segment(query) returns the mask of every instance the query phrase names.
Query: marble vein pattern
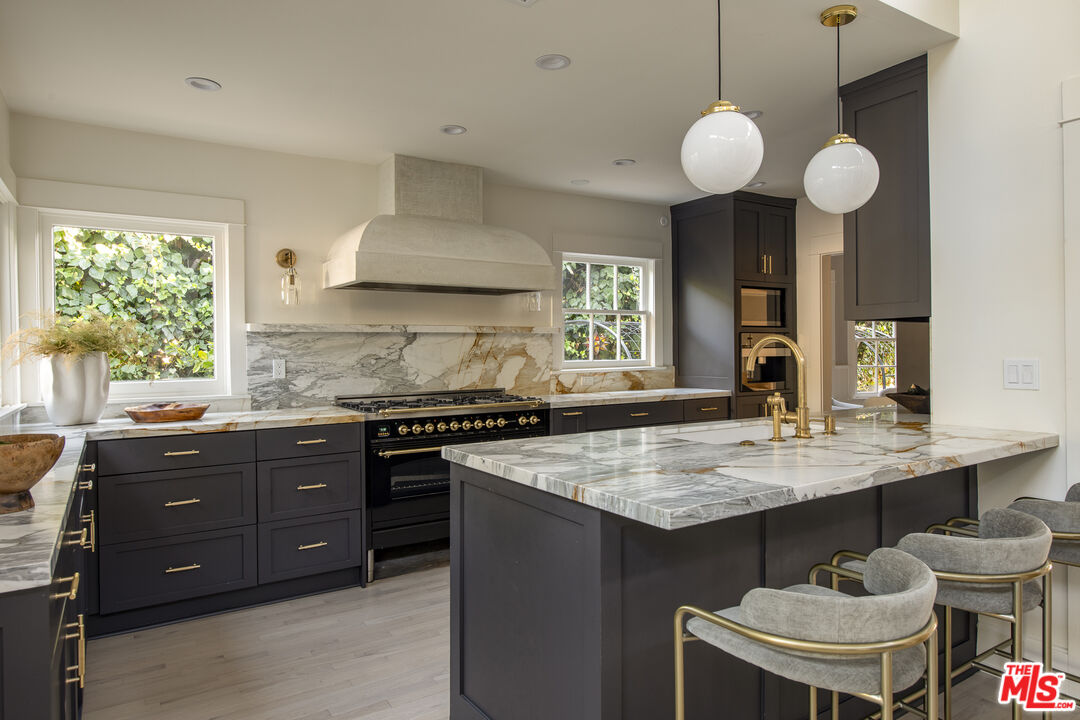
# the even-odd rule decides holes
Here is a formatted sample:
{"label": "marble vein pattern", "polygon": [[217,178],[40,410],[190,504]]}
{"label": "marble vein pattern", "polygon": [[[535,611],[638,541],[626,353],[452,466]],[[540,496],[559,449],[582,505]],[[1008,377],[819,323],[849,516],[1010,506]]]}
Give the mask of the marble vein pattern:
{"label": "marble vein pattern", "polygon": [[542,397],[552,408],[620,404],[642,402],[660,402],[664,401],[730,397],[732,392],[726,390],[666,387],[652,390],[623,390],[600,392],[585,392],[547,395]]}
{"label": "marble vein pattern", "polygon": [[[791,426],[785,426],[786,443],[767,442],[772,430],[766,420],[733,421],[610,431],[446,447],[442,456],[453,462],[663,529],[676,529],[842,493],[1057,446],[1059,437],[1053,433],[932,425],[926,416],[901,415],[905,420],[894,423],[886,413],[839,413],[839,434],[830,437],[819,434],[808,440],[793,439]],[[753,446],[739,446],[741,440],[753,440]]]}

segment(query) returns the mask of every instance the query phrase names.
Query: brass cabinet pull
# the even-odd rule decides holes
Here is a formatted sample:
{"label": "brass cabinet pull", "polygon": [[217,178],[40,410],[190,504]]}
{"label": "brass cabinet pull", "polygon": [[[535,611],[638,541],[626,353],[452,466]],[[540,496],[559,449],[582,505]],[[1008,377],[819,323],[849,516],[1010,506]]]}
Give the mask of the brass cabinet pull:
{"label": "brass cabinet pull", "polygon": [[419,454],[421,453],[434,452],[442,450],[442,446],[434,446],[432,447],[417,448],[400,450],[381,450],[377,453],[379,457],[388,458],[400,455]]}
{"label": "brass cabinet pull", "polygon": [[164,504],[166,508],[183,506],[201,503],[201,498],[190,498],[192,499],[177,501],[169,501]]}
{"label": "brass cabinet pull", "polygon": [[323,547],[328,545],[328,543],[324,541],[321,541],[316,543],[303,545],[299,545],[297,549],[298,551],[302,551],[312,549]]}
{"label": "brass cabinet pull", "polygon": [[575,411],[571,412],[563,412],[562,414],[564,417],[579,416],[583,415],[585,413],[582,411]]}
{"label": "brass cabinet pull", "polygon": [[326,483],[317,483],[319,484],[303,485],[297,485],[297,491],[302,491],[318,489],[324,488],[328,487]]}
{"label": "brass cabinet pull", "polygon": [[77,488],[81,490],[86,490],[88,491],[93,489],[93,480],[87,480],[85,481],[81,481],[77,484]]}
{"label": "brass cabinet pull", "polygon": [[81,522],[85,524],[89,524],[89,544],[84,543],[82,548],[87,548],[92,552],[96,552],[96,530],[95,511],[91,510],[89,514],[83,515],[80,518]]}
{"label": "brass cabinet pull", "polygon": [[196,455],[200,454],[200,450],[194,449],[196,450],[177,451],[173,451],[165,452],[164,455],[166,457],[185,456]]}
{"label": "brass cabinet pull", "polygon": [[718,411],[720,407],[702,407],[698,409],[701,412],[707,412]]}
{"label": "brass cabinet pull", "polygon": [[764,275],[767,272],[766,267],[766,255],[762,253],[761,258],[761,271]]}
{"label": "brass cabinet pull", "polygon": [[57,593],[50,596],[53,599],[61,599],[65,598],[72,601],[76,600],[80,582],[80,572],[75,572],[72,576],[58,578],[54,581],[58,583],[70,582],[70,588],[68,592],[64,593]]}
{"label": "brass cabinet pull", "polygon": [[65,634],[63,639],[68,640],[74,639],[77,640],[77,665],[67,667],[66,671],[75,671],[77,676],[65,679],[65,684],[73,684],[77,682],[80,688],[85,688],[86,644],[84,615],[79,613],[77,623],[68,623],[65,629],[74,629],[76,632]]}
{"label": "brass cabinet pull", "polygon": [[80,470],[82,472],[96,472],[96,463],[92,463],[90,464],[85,464],[81,465]]}
{"label": "brass cabinet pull", "polygon": [[303,440],[296,441],[296,445],[309,445],[326,443],[327,441],[326,439],[320,438],[321,439]]}
{"label": "brass cabinet pull", "polygon": [[191,571],[201,568],[201,564],[197,563],[193,563],[193,564],[185,566],[175,568],[170,566],[165,570],[165,574],[170,574]]}
{"label": "brass cabinet pull", "polygon": [[772,266],[772,256],[768,254],[768,274],[772,274],[773,273]]}
{"label": "brass cabinet pull", "polygon": [[88,531],[85,527],[78,531],[71,531],[69,534],[77,536],[78,539],[68,541],[63,544],[66,546],[72,546],[85,547],[88,543]]}
{"label": "brass cabinet pull", "polygon": [[650,412],[639,412],[635,413],[630,413],[630,417],[639,417],[648,416]]}

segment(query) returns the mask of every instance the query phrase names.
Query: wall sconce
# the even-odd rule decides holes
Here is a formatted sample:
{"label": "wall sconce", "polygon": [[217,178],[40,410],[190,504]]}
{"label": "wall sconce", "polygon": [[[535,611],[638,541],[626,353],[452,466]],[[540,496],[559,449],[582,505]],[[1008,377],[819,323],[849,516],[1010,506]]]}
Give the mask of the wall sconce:
{"label": "wall sconce", "polygon": [[281,278],[281,300],[283,305],[298,305],[300,301],[301,282],[295,269],[297,254],[292,249],[281,249],[276,254],[276,261],[279,266],[286,269]]}

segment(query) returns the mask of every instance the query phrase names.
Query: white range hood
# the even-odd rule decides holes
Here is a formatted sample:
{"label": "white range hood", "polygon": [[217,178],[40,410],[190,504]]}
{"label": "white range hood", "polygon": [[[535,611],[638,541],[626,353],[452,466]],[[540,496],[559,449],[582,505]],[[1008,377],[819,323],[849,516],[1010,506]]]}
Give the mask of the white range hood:
{"label": "white range hood", "polygon": [[379,166],[379,215],[342,235],[334,244],[323,267],[323,287],[484,294],[503,294],[556,289],[559,280],[547,252],[528,236],[518,231],[482,224],[482,168],[395,155]]}

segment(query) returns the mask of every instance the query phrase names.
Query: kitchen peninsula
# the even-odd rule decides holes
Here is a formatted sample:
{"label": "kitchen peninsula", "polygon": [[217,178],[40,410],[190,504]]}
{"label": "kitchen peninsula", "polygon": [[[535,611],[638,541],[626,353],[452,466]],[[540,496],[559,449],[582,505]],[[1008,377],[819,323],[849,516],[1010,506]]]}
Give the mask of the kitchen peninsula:
{"label": "kitchen peninsula", "polygon": [[[809,440],[768,441],[772,428],[761,420],[631,429],[445,448],[444,457],[453,462],[451,520],[451,719],[464,720],[528,717],[573,719],[655,718],[669,716],[673,709],[672,618],[679,604],[718,608],[735,605],[749,588],[804,583],[809,567],[842,548],[869,550],[952,516],[977,514],[976,464],[1057,446],[1057,434],[931,425],[928,417],[885,411],[839,413],[838,434],[826,437],[818,426]],[[805,691],[700,643],[688,647],[687,716],[706,717],[725,707],[726,718],[782,717],[805,707]],[[953,640],[958,657],[974,654],[974,622],[961,618]]]}

